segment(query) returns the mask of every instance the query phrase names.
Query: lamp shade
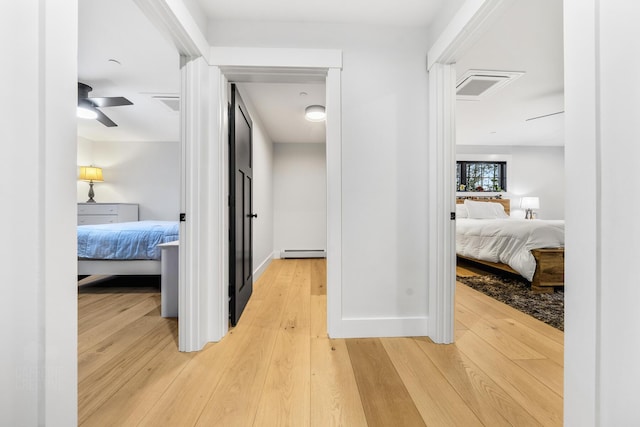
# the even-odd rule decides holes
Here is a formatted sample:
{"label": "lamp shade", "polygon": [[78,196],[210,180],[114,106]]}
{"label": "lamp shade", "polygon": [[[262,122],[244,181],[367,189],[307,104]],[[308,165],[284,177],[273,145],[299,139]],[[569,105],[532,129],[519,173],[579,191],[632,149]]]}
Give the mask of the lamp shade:
{"label": "lamp shade", "polygon": [[103,178],[102,169],[98,167],[88,166],[81,166],[80,169],[79,179],[84,181],[103,182]]}
{"label": "lamp shade", "polygon": [[320,122],[325,120],[326,116],[325,107],[321,105],[312,105],[305,108],[305,118],[309,121],[316,122]]}
{"label": "lamp shade", "polygon": [[521,205],[520,207],[524,209],[539,209],[540,206],[539,201],[539,197],[523,197],[521,200]]}

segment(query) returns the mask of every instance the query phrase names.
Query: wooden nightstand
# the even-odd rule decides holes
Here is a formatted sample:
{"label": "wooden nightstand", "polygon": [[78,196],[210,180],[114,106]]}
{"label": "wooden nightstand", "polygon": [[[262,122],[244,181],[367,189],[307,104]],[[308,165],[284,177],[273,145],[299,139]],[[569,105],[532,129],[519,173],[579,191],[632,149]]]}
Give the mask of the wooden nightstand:
{"label": "wooden nightstand", "polygon": [[77,210],[77,225],[86,225],[103,224],[123,222],[138,221],[138,204],[122,203],[78,203]]}

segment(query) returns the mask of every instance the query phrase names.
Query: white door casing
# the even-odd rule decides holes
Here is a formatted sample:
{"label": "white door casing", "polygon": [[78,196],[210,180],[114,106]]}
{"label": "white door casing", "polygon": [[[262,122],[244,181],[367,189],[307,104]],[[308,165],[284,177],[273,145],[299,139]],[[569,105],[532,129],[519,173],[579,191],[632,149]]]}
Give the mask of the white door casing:
{"label": "white door casing", "polygon": [[427,66],[429,73],[429,156],[428,163],[430,174],[428,199],[429,203],[429,335],[434,342],[445,344],[454,342],[455,251],[455,221],[451,221],[451,213],[455,211],[455,104],[456,100],[455,91],[456,78],[455,71],[455,62],[473,43],[499,14],[500,10],[507,7],[513,0],[467,0],[462,6],[428,52],[427,59]]}

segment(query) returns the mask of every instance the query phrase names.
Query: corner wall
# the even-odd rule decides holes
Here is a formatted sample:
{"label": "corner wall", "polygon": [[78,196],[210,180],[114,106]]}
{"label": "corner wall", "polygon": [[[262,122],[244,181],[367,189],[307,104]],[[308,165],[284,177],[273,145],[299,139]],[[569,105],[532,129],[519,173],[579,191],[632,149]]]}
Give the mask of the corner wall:
{"label": "corner wall", "polygon": [[287,249],[299,250],[318,249],[326,250],[327,225],[326,210],[326,144],[276,143],[274,151],[274,166],[273,170],[274,190],[274,256],[279,257],[282,250]]}
{"label": "corner wall", "polygon": [[248,106],[253,122],[253,149],[254,153],[253,176],[254,187],[253,198],[254,212],[258,214],[253,223],[253,255],[254,281],[258,279],[270,263],[273,258],[274,224],[274,180],[273,176],[274,164],[274,147],[259,118],[251,110],[250,102],[243,95],[243,99]]}

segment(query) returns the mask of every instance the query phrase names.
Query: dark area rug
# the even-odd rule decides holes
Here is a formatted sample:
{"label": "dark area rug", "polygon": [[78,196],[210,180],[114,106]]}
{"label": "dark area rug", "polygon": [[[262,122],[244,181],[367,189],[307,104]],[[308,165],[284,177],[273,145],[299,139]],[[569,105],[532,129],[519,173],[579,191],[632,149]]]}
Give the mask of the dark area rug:
{"label": "dark area rug", "polygon": [[534,294],[531,290],[530,284],[526,280],[495,275],[465,277],[457,276],[457,280],[474,289],[548,324],[560,330],[564,331],[564,293],[562,289],[549,294]]}

